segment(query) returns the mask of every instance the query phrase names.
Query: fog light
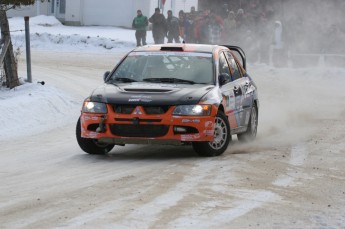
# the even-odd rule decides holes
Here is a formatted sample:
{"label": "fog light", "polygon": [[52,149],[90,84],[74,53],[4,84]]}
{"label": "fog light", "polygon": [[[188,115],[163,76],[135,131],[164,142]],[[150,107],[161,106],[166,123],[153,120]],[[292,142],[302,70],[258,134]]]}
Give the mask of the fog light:
{"label": "fog light", "polygon": [[174,128],[174,133],[186,133],[187,131],[188,130],[184,127],[180,127],[176,126]]}

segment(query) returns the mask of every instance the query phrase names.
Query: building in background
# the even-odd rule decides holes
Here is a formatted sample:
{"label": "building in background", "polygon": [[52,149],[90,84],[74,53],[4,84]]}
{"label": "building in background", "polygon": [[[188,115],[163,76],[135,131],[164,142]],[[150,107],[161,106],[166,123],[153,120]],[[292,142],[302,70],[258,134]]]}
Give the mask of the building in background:
{"label": "building in background", "polygon": [[135,16],[138,9],[142,10],[143,14],[149,17],[153,14],[156,7],[159,7],[164,15],[167,16],[167,11],[172,10],[175,17],[181,9],[189,13],[191,6],[195,6],[198,10],[198,0],[125,0],[74,0],[55,0],[45,1],[37,0],[33,6],[23,7],[19,9],[11,10],[7,13],[9,17],[20,16],[30,16],[30,17],[42,15],[54,16],[63,23],[67,25],[83,25],[88,26],[92,25],[103,26],[108,26],[131,27],[132,21]]}

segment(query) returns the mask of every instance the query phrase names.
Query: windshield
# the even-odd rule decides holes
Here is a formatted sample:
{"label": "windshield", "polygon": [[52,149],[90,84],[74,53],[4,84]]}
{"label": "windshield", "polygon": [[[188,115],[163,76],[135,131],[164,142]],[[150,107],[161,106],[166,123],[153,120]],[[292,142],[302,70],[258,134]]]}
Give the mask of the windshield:
{"label": "windshield", "polygon": [[214,80],[213,78],[212,57],[212,53],[173,52],[131,52],[117,68],[109,79],[110,81],[131,82],[138,82],[142,81],[149,82],[180,83],[199,84],[213,84]]}

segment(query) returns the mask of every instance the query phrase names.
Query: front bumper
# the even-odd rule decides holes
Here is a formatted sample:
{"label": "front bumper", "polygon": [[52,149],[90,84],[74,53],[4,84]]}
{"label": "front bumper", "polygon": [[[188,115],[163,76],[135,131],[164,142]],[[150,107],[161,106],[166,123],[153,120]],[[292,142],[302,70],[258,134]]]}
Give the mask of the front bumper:
{"label": "front bumper", "polygon": [[132,113],[128,114],[117,113],[113,106],[107,104],[108,114],[81,113],[81,137],[86,138],[96,139],[101,142],[113,144],[161,144],[178,145],[185,142],[204,141],[213,141],[214,137],[214,127],[215,117],[217,113],[217,107],[212,105],[212,111],[210,116],[176,116],[172,115],[175,106],[171,106],[164,114],[146,114],[142,106],[137,106]]}

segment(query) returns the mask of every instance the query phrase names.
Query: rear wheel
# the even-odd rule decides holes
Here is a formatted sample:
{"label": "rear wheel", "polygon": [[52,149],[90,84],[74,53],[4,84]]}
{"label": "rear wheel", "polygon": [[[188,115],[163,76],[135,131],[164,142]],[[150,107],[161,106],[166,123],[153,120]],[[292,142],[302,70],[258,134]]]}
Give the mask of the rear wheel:
{"label": "rear wheel", "polygon": [[79,117],[76,127],[76,135],[77,141],[81,149],[87,153],[92,154],[106,154],[112,150],[115,145],[113,144],[99,143],[96,139],[82,138],[81,135],[81,128],[80,119]]}
{"label": "rear wheel", "polygon": [[221,155],[227,148],[231,139],[230,126],[227,118],[223,112],[219,111],[217,115],[215,120],[214,141],[212,142],[193,142],[193,147],[195,151],[196,152],[201,156],[209,157]]}
{"label": "rear wheel", "polygon": [[253,141],[256,137],[257,133],[258,121],[258,114],[257,109],[255,104],[253,104],[251,111],[250,119],[248,125],[246,132],[242,133],[237,135],[239,141],[242,142],[248,142]]}

